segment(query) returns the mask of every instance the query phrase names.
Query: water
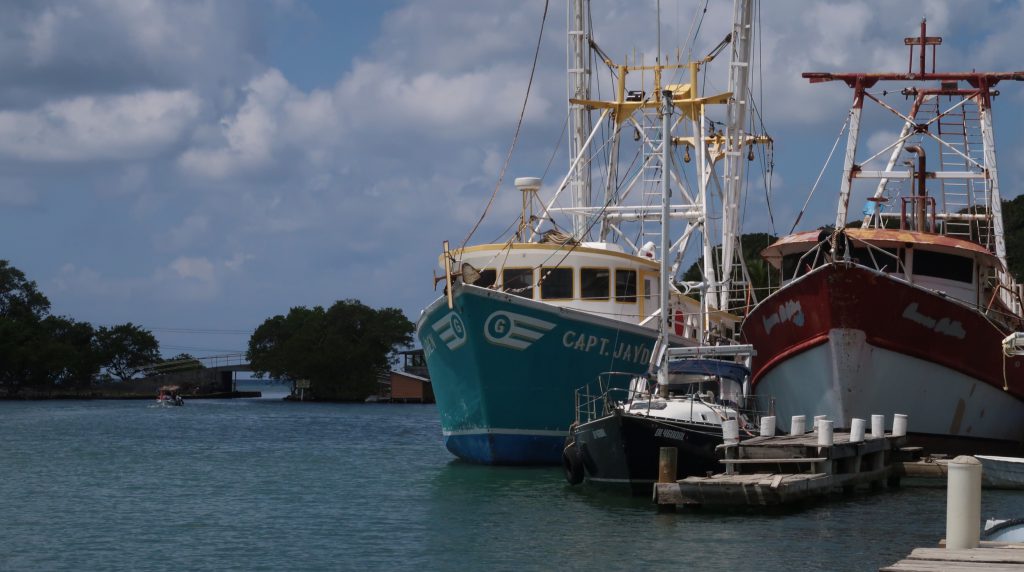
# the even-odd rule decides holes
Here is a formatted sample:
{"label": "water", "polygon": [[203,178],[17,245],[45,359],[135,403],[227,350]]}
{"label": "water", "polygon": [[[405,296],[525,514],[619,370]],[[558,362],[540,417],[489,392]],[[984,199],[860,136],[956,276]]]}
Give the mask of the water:
{"label": "water", "polygon": [[[441,446],[438,418],[433,405],[295,404],[266,399],[190,401],[183,407],[158,408],[140,401],[0,402],[0,570],[483,570],[738,570],[873,570],[900,559],[916,546],[933,546],[944,534],[945,491],[940,488],[904,487],[901,491],[866,494],[785,514],[691,512],[658,515],[649,501],[565,483],[558,468],[484,468],[455,461]],[[984,491],[983,516],[1024,516],[1024,496],[1009,492]]]}

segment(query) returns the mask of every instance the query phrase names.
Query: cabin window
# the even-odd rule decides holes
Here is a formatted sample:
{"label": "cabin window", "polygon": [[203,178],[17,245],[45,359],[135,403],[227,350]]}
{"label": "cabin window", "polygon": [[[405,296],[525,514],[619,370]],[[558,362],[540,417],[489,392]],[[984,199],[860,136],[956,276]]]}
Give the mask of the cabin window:
{"label": "cabin window", "polygon": [[615,274],[615,298],[617,302],[630,303],[635,303],[637,294],[637,272],[633,270],[616,269]]}
{"label": "cabin window", "polygon": [[542,299],[573,299],[573,268],[558,268],[550,267],[541,269],[541,280],[540,285]]}
{"label": "cabin window", "polygon": [[608,300],[610,292],[610,270],[606,268],[583,268],[580,270],[581,298],[584,300]]}
{"label": "cabin window", "polygon": [[889,248],[885,249],[863,247],[865,248],[851,248],[850,252],[851,260],[861,265],[871,268],[893,272],[897,270],[899,253],[897,249],[893,249]]}
{"label": "cabin window", "polygon": [[807,272],[808,266],[812,261],[812,257],[808,256],[801,264],[801,260],[807,252],[800,252],[783,256],[782,262],[783,278],[788,279],[795,278]]}
{"label": "cabin window", "polygon": [[489,288],[494,286],[496,279],[496,271],[493,269],[485,269],[480,271],[480,277],[473,284],[477,286]]}
{"label": "cabin window", "polygon": [[966,257],[944,253],[915,249],[913,257],[913,273],[917,275],[934,277],[968,283],[973,283],[973,260]]}
{"label": "cabin window", "polygon": [[533,298],[533,270],[529,268],[510,268],[503,270],[503,288],[505,292],[527,298]]}

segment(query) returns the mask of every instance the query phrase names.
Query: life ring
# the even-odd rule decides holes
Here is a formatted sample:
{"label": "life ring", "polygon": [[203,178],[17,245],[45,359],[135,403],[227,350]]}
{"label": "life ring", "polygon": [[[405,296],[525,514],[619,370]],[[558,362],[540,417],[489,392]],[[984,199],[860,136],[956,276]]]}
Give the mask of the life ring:
{"label": "life ring", "polygon": [[563,449],[562,462],[565,477],[568,483],[572,485],[576,485],[582,483],[584,476],[584,469],[582,460],[579,452],[573,443]]}

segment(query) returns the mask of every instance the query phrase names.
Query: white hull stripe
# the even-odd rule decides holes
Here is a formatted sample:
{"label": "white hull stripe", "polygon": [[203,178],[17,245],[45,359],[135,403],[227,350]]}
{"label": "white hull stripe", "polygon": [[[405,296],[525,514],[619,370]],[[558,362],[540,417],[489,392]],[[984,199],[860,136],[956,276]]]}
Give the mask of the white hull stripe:
{"label": "white hull stripe", "polygon": [[588,476],[586,480],[597,483],[603,483],[626,484],[630,483],[637,484],[652,484],[656,481],[652,479],[622,479],[600,478],[593,478]]}
{"label": "white hull stripe", "polygon": [[469,435],[492,434],[527,435],[528,436],[556,436],[563,437],[567,435],[568,431],[539,430],[490,428],[478,428],[480,429],[457,430],[453,431],[445,430],[441,432],[445,436],[458,436]]}

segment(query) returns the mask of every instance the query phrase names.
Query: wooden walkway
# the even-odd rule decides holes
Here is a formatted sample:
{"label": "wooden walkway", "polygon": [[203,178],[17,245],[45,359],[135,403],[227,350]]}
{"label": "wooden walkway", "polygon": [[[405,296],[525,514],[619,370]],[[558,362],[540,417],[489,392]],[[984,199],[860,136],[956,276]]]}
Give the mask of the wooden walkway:
{"label": "wooden walkway", "polygon": [[867,438],[862,442],[850,443],[848,433],[835,433],[833,446],[818,447],[816,434],[791,436],[757,437],[732,446],[723,445],[725,472],[704,477],[691,477],[670,483],[656,483],[654,489],[654,501],[660,505],[749,506],[777,506],[812,498],[826,496],[834,491],[850,492],[859,486],[865,485],[879,488],[887,485],[898,486],[900,475],[895,469],[894,463],[903,459],[900,447],[905,441],[904,437]]}
{"label": "wooden walkway", "polygon": [[977,549],[949,550],[942,548],[917,548],[906,558],[886,567],[881,568],[879,572],[977,572],[983,570],[987,572],[1024,572],[1024,544],[1020,544],[982,541]]}

